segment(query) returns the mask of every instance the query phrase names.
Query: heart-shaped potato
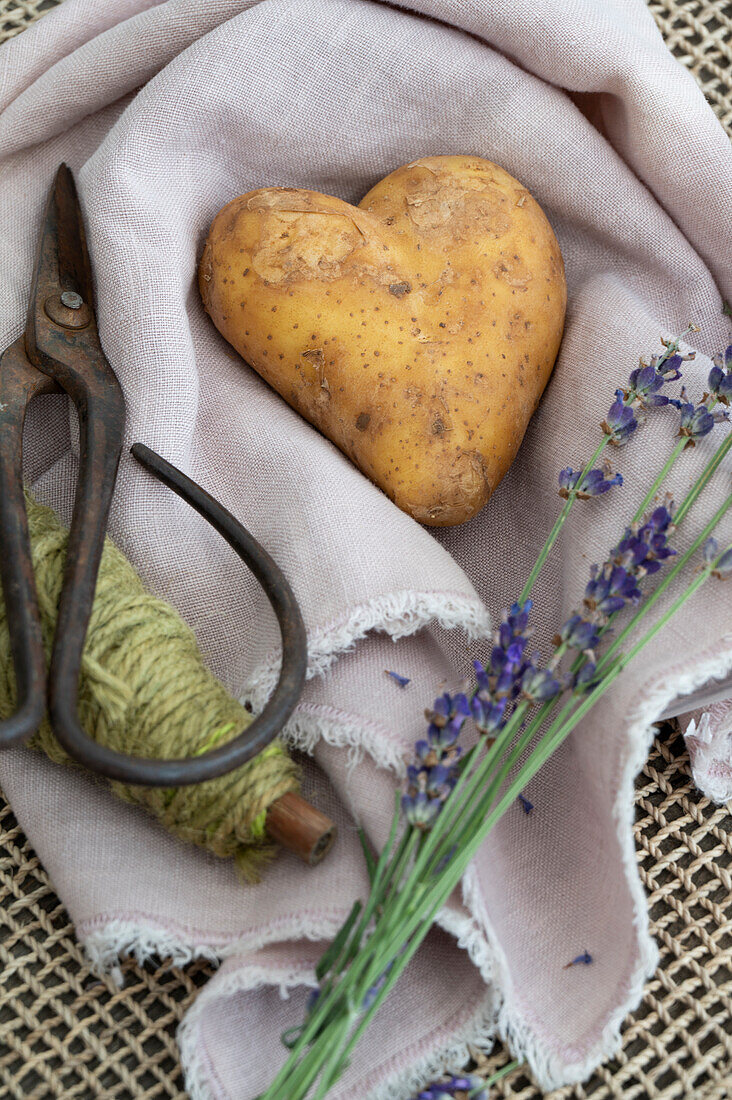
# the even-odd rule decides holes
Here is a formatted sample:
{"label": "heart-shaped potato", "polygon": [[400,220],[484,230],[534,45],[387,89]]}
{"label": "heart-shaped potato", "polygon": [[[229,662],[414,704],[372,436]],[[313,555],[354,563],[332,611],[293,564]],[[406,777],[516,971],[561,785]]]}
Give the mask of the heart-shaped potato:
{"label": "heart-shaped potato", "polygon": [[553,367],[561,337],[567,299],[560,246],[542,210],[520,183],[496,165],[474,156],[426,157],[396,170],[372,188],[357,207],[330,196],[299,189],[265,188],[242,195],[223,208],[212,224],[200,266],[199,283],[204,304],[219,331],[271,386],[354,461],[397,505],[422,523],[439,526],[458,524],[472,517],[486,502],[512,462]]}

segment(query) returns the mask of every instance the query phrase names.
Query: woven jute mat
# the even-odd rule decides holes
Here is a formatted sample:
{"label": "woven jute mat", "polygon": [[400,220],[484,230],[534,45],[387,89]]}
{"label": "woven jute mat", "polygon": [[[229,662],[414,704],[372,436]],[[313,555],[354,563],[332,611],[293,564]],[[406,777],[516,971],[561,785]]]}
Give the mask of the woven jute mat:
{"label": "woven jute mat", "polygon": [[[667,726],[660,733],[636,785],[636,846],[641,877],[647,893],[652,927],[662,958],[638,1010],[625,1021],[621,1053],[583,1084],[542,1095],[525,1072],[518,1070],[495,1087],[494,1096],[515,1100],[732,1100],[732,820],[728,810],[711,805],[694,787],[683,741]],[[87,1098],[154,1100],[186,1098],[175,1040],[176,1025],[213,969],[202,960],[182,969],[125,962],[123,989],[92,974],[74,937],[74,929],[45,872],[4,801],[0,797],[0,1096],[28,1100]],[[721,123],[732,133],[732,0],[649,0],[649,7],[675,56],[694,73]],[[21,31],[60,0],[0,0],[0,43]],[[488,1074],[511,1060],[499,1044],[479,1060]]]}

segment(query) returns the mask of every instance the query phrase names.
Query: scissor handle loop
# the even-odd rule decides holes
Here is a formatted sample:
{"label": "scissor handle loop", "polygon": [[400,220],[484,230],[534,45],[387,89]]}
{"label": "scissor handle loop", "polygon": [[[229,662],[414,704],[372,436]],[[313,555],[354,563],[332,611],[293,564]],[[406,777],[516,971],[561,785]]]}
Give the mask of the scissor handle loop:
{"label": "scissor handle loop", "polygon": [[304,685],[307,663],[307,644],[304,623],[295,597],[284,575],[271,557],[246,529],[227,510],[191,479],[143,444],[132,446],[132,454],[147,470],[189,504],[213,526],[251,570],[263,588],[276,615],[282,638],[282,662],[276,687],[263,710],[241,734],[224,744],[200,756],[163,760],[126,755],[95,742],[81,727],[77,718],[78,677],[74,685],[55,679],[53,661],[49,679],[49,705],[54,733],[67,752],[80,764],[115,781],[131,785],[169,787],[185,786],[217,778],[244,764],[258,754],[274,739],[294,709]]}
{"label": "scissor handle loop", "polygon": [[0,573],[15,680],[16,710],[0,723],[0,750],[26,742],[39,727],[45,711],[46,671],[41,622],[36,593],[22,475],[22,450],[23,428],[27,405],[35,395],[56,389],[53,382],[31,365],[26,356],[24,338],[20,338],[0,356],[0,533]]}

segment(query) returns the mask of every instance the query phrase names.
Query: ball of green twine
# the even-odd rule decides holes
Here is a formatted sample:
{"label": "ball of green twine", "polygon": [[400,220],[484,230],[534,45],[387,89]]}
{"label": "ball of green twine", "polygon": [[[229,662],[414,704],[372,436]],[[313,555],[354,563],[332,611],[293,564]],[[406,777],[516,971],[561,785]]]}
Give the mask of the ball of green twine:
{"label": "ball of green twine", "polygon": [[[131,564],[110,540],[106,538],[83,657],[79,699],[79,719],[85,730],[99,743],[128,754],[162,758],[199,755],[237,735],[253,720],[205,666],[191,630],[171,606],[147,593]],[[266,811],[279,797],[298,788],[297,767],[277,740],[257,757],[220,779],[177,789],[148,788],[113,782],[110,787],[120,798],[145,808],[170,832],[221,857],[233,858],[244,880],[257,882],[262,864],[275,852],[265,833]],[[33,561],[47,657],[51,648],[63,578],[68,534],[51,510],[26,497]],[[0,596],[0,719],[14,712],[15,681],[5,605]],[[74,763],[55,739],[47,717],[30,744],[61,765]]]}

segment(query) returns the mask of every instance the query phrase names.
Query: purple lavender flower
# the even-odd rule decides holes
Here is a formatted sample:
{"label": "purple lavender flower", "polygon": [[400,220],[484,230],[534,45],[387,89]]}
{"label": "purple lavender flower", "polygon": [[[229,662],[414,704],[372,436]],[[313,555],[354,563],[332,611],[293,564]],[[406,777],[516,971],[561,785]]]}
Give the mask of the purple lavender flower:
{"label": "purple lavender flower", "polygon": [[506,700],[517,697],[521,677],[526,666],[525,649],[529,637],[528,620],[532,602],[528,600],[522,605],[515,603],[504,613],[503,620],[494,637],[494,644],[487,667],[478,661],[474,662],[478,689],[473,704],[473,715],[479,727],[488,730],[501,727]]}
{"label": "purple lavender flower", "polygon": [[533,803],[521,793],[518,794],[517,799],[522,809],[527,816],[530,815],[534,808]]}
{"label": "purple lavender flower", "polygon": [[453,767],[440,763],[430,769],[427,776],[425,789],[428,796],[434,800],[444,801],[452,789],[455,784],[456,778],[456,774]]}
{"label": "purple lavender flower", "polygon": [[439,697],[435,701],[433,710],[426,710],[425,715],[429,723],[428,730],[428,737],[431,745],[445,747],[454,744],[458,737],[466,719],[470,714],[470,709],[468,701],[465,695],[461,693],[454,696],[445,693]]}
{"label": "purple lavender flower", "polygon": [[409,824],[423,830],[428,830],[435,822],[442,808],[442,802],[437,799],[430,799],[425,790],[416,790],[412,795],[410,786],[407,793],[402,796],[402,810]]}
{"label": "purple lavender flower", "polygon": [[426,1089],[420,1092],[413,1100],[451,1100],[461,1093],[469,1094],[472,1100],[488,1100],[488,1090],[480,1087],[484,1084],[481,1078],[474,1075],[466,1076],[452,1076],[445,1082],[432,1084]]}
{"label": "purple lavender flower", "polygon": [[415,762],[407,767],[407,785],[401,801],[402,810],[409,824],[424,830],[432,827],[458,778],[457,765],[461,750],[457,743],[463,725],[471,711],[467,698],[462,692],[453,696],[445,693],[435,700],[434,708],[425,712],[429,723],[426,740],[422,739],[415,744]]}
{"label": "purple lavender flower", "polygon": [[395,681],[402,689],[410,683],[410,679],[401,675],[395,671],[389,670],[385,670],[385,674]]}
{"label": "purple lavender flower", "polygon": [[660,504],[651,514],[645,526],[654,531],[661,532],[667,532],[673,523],[673,507]]}
{"label": "purple lavender flower", "polygon": [[485,695],[478,692],[471,701],[472,716],[476,726],[481,733],[494,737],[505,724],[507,700],[505,698],[493,703],[489,694]]}
{"label": "purple lavender flower", "polygon": [[669,403],[669,398],[659,393],[666,381],[665,375],[657,370],[654,364],[642,364],[634,370],[629,377],[630,393],[643,407],[663,406]]}
{"label": "purple lavender flower", "polygon": [[720,579],[725,579],[732,576],[732,545],[720,555],[719,545],[717,541],[714,537],[710,537],[704,544],[703,549],[703,555],[705,562],[709,565],[716,563],[715,567],[712,571],[712,575]]}
{"label": "purple lavender flower", "polygon": [[578,694],[591,690],[595,685],[596,664],[591,661],[586,661],[577,672],[573,679],[572,687],[574,692]]}
{"label": "purple lavender flower", "polygon": [[[495,646],[491,652],[490,665],[490,675],[487,670],[485,674],[491,696],[497,701],[514,696],[519,675],[523,667],[523,652],[526,642],[526,638],[514,640],[506,650],[500,646]],[[479,674],[478,684],[481,688],[485,678]]]}
{"label": "purple lavender flower", "polygon": [[543,702],[555,697],[559,693],[561,686],[550,670],[537,668],[529,664],[522,677],[521,684],[521,696],[532,703]]}
{"label": "purple lavender flower", "polygon": [[651,356],[649,363],[641,359],[638,367],[630,373],[626,390],[620,389],[616,390],[616,399],[601,426],[609,437],[611,443],[618,446],[626,443],[641,421],[638,411],[670,404],[670,399],[661,391],[666,383],[681,378],[680,366],[684,360],[694,358],[694,353],[684,356],[678,355],[678,341],[662,341],[667,349],[661,356]]}
{"label": "purple lavender flower", "polygon": [[671,509],[660,505],[641,528],[627,528],[624,537],[612,551],[610,556],[613,564],[624,568],[638,577],[657,572],[665,560],[676,553],[667,543],[673,522],[673,515]]}
{"label": "purple lavender flower", "polygon": [[661,362],[661,357],[651,356],[651,365],[657,372],[661,374],[665,382],[675,381],[680,379],[682,376],[680,369],[682,363],[686,360],[691,360],[695,358],[695,352],[683,357],[676,353]]}
{"label": "purple lavender flower", "polygon": [[621,610],[627,602],[635,603],[640,599],[641,593],[634,576],[621,566],[614,566],[610,563],[606,563],[601,570],[596,564],[591,567],[590,574],[591,578],[586,587],[583,601],[588,610],[592,612],[596,611],[605,616]]}
{"label": "purple lavender flower", "polygon": [[707,539],[703,545],[702,550],[704,561],[708,564],[712,564],[716,559],[719,554],[719,545],[717,539],[712,536]]}
{"label": "purple lavender flower", "polygon": [[601,424],[602,429],[609,437],[610,444],[618,446],[624,445],[638,426],[638,421],[632,408],[624,403],[624,395],[622,390],[617,390],[616,395],[616,400],[611,407],[605,419]]}
{"label": "purple lavender flower", "polygon": [[[577,494],[578,499],[585,499],[605,493],[614,486],[623,486],[623,477],[618,473],[611,478],[607,477],[604,469],[596,468],[589,471],[585,478],[581,489]],[[582,470],[574,471],[570,466],[559,472],[559,495],[565,499],[569,497],[570,493],[576,486],[580,479]]]}
{"label": "purple lavender flower", "polygon": [[494,637],[494,643],[487,666],[478,661],[474,661],[477,689],[471,701],[471,708],[474,721],[479,731],[493,738],[503,727],[507,719],[507,709],[509,701],[518,698],[524,673],[531,663],[526,660],[525,651],[530,632],[528,626],[529,614],[532,608],[532,601],[528,600],[523,604],[515,603],[505,612],[500,626]]}
{"label": "purple lavender flower", "polygon": [[[682,356],[678,351],[678,339],[668,340],[660,339],[666,350],[662,355],[651,355],[648,363],[642,357],[639,362],[639,367],[632,371],[629,380],[629,389],[625,396],[632,401],[638,397],[641,404],[666,404],[666,402],[644,401],[646,397],[656,395],[664,383],[679,380],[682,376],[680,368],[683,362],[693,360],[696,353],[690,352]],[[690,325],[687,331],[700,331],[696,325]]]}
{"label": "purple lavender flower", "polygon": [[708,378],[709,395],[714,396],[721,403],[729,405],[732,399],[732,345],[729,345],[723,355],[716,356],[713,360],[714,364]]}
{"label": "purple lavender flower", "polygon": [[507,649],[513,640],[528,636],[528,624],[529,614],[533,606],[533,601],[528,600],[521,606],[515,601],[509,610],[504,613],[502,622],[498,632],[498,644]]}
{"label": "purple lavender flower", "polygon": [[584,619],[578,614],[574,614],[563,624],[559,636],[560,641],[567,644],[571,648],[583,651],[594,648],[599,640],[598,628],[597,624]]}
{"label": "purple lavender flower", "polygon": [[588,965],[592,964],[593,960],[592,956],[585,950],[584,952],[565,965],[565,969],[579,965]]}
{"label": "purple lavender flower", "polygon": [[697,440],[705,436],[713,429],[715,422],[714,416],[704,404],[697,406],[690,402],[683,403],[675,400],[671,402],[679,409],[681,413],[678,436],[687,437],[689,446],[693,446]]}

